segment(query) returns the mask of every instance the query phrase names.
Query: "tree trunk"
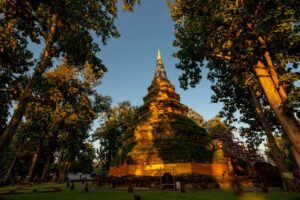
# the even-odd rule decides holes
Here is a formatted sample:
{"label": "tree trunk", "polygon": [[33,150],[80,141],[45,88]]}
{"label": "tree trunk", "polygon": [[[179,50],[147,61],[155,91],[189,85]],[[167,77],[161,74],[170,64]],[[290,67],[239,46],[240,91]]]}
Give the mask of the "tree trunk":
{"label": "tree trunk", "polygon": [[284,177],[285,172],[286,173],[291,173],[286,164],[283,157],[282,156],[279,148],[275,140],[271,130],[267,121],[266,115],[265,115],[262,107],[255,93],[253,86],[249,86],[249,89],[254,107],[258,118],[262,125],[264,130],[267,137],[269,147],[273,160],[276,164],[280,173],[282,179],[283,185],[285,190],[292,191],[297,191],[297,188],[295,184],[294,180]]}
{"label": "tree trunk", "polygon": [[[280,85],[277,73],[273,64],[272,58],[271,57],[269,51],[265,51],[264,54],[264,58],[268,67],[270,74],[270,75],[277,90],[280,96],[283,101],[287,98],[287,95],[282,85]],[[264,38],[262,36],[258,36],[258,40],[261,45],[266,48],[267,48],[267,45]]]}
{"label": "tree trunk", "polygon": [[14,167],[17,159],[18,158],[18,154],[17,152],[13,160],[10,165],[9,169],[4,179],[4,182],[7,182],[9,178],[10,177]]}
{"label": "tree trunk", "polygon": [[294,156],[297,155],[298,152],[297,152],[293,146],[291,146],[290,149],[293,156],[298,166],[298,170],[300,167],[299,166],[300,160],[300,156]]}
{"label": "tree trunk", "polygon": [[40,180],[40,181],[44,181],[48,170],[51,158],[51,154],[49,154],[46,159],[42,173]]}
{"label": "tree trunk", "polygon": [[282,126],[290,141],[292,146],[292,150],[294,147],[294,151],[292,151],[294,157],[297,162],[298,167],[300,167],[300,128],[293,116],[288,116],[285,112],[283,106],[283,101],[269,73],[269,72],[261,61],[258,61],[256,65],[254,67],[254,71],[259,80],[260,84],[264,91],[266,97],[277,118]]}
{"label": "tree trunk", "polygon": [[[259,60],[257,62],[254,66],[254,72],[258,78],[261,86],[263,89],[269,103],[276,116],[283,128],[288,137],[291,144],[291,151],[296,161],[298,168],[300,168],[300,127],[294,116],[286,114],[283,107],[283,101],[286,99],[287,95],[283,87],[279,83],[277,73],[275,69],[269,52],[265,51],[263,56],[267,64],[268,68]],[[220,58],[226,60],[232,60],[231,56],[227,56],[218,52],[216,52],[212,55],[216,58]],[[257,38],[259,42],[263,47],[267,47],[266,43],[262,36],[258,36]],[[250,30],[255,32],[253,28],[252,24],[248,23],[247,26]]]}
{"label": "tree trunk", "polygon": [[58,176],[58,180],[60,183],[63,178],[64,174],[64,163],[65,163],[64,159],[65,161],[64,156],[64,149],[62,149],[61,148],[60,153],[58,164],[57,174]]}
{"label": "tree trunk", "polygon": [[67,169],[68,171],[69,165],[67,161],[65,161],[61,164],[59,172],[59,182],[64,182],[66,177],[65,176]]}
{"label": "tree trunk", "polygon": [[30,98],[32,94],[32,87],[36,84],[37,84],[38,77],[42,75],[45,71],[47,68],[50,56],[49,57],[49,53],[53,46],[53,41],[55,33],[56,35],[57,20],[58,16],[59,15],[55,14],[52,17],[50,30],[45,43],[45,47],[42,54],[40,63],[36,68],[35,72],[27,85],[24,90],[13,114],[8,125],[3,133],[0,137],[0,162],[3,157],[5,151],[9,145],[22,119],[27,107]]}
{"label": "tree trunk", "polygon": [[40,141],[36,149],[36,150],[33,155],[30,167],[29,168],[28,173],[24,181],[24,183],[29,183],[31,181],[33,172],[35,168],[37,162],[41,147],[42,143],[42,141]]}
{"label": "tree trunk", "polygon": [[[294,116],[290,116],[284,112],[283,105],[283,101],[288,97],[282,85],[280,85],[277,73],[274,67],[269,51],[265,51],[263,55],[267,65],[268,69],[265,66],[261,61],[258,61],[254,68],[254,70],[260,82],[266,96],[271,107],[274,111],[279,121],[287,135],[289,140],[292,145],[290,149],[296,161],[298,168],[300,168],[300,127]],[[260,34],[257,38],[258,42],[265,48],[269,48],[264,38]],[[253,25],[249,23],[247,26],[250,30],[255,32]]]}
{"label": "tree trunk", "polygon": [[52,133],[52,137],[53,138],[49,139],[48,148],[51,147],[52,147],[49,151],[47,155],[46,161],[44,165],[43,171],[41,176],[40,181],[44,181],[46,177],[46,176],[49,166],[51,159],[53,159],[53,152],[55,148],[56,150],[58,135],[58,131],[56,131],[52,132],[53,128],[53,126],[56,124],[51,124],[51,126],[48,131],[48,135],[51,135]]}
{"label": "tree trunk", "polygon": [[53,182],[55,182],[57,178],[57,171],[55,172],[54,173],[51,180]]}

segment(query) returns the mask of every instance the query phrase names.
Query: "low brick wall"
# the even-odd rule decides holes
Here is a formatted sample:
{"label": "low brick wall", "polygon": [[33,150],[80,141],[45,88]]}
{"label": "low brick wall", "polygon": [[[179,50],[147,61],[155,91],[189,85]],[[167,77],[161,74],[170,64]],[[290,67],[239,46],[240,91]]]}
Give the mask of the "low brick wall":
{"label": "low brick wall", "polygon": [[[141,165],[123,165],[116,167],[111,167],[109,171],[109,175],[113,177],[124,177],[128,176],[139,177],[160,177],[167,172],[171,174],[176,177],[188,176],[192,175],[199,176],[203,176],[210,177],[210,183],[213,183],[214,187],[225,188],[230,188],[230,166],[226,164],[212,163],[214,164],[194,163],[170,163],[168,164],[163,164]],[[201,185],[194,183],[195,187],[201,187]]]}
{"label": "low brick wall", "polygon": [[[233,179],[232,177],[219,177],[208,175],[203,175],[188,174],[184,175],[179,175],[175,176],[175,181],[180,182],[182,186],[186,189],[190,190],[209,189],[214,189],[218,188],[223,189],[228,189],[232,187],[232,183]],[[130,185],[134,187],[134,188],[139,187],[145,188],[160,189],[160,177],[152,176],[127,176],[117,177],[109,176],[107,177],[105,176],[95,178],[96,183],[100,186],[106,185],[112,187],[113,184],[118,188],[126,188]],[[240,182],[242,186],[247,187],[253,187],[252,182],[246,177],[239,177]]]}

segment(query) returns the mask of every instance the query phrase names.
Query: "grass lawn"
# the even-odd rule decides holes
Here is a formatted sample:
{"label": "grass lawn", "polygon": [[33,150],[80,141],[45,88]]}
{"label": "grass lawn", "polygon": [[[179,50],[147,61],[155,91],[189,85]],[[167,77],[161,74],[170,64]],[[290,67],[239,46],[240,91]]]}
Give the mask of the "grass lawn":
{"label": "grass lawn", "polygon": [[[133,200],[133,194],[127,193],[126,190],[117,189],[115,190],[99,188],[87,193],[82,192],[82,189],[71,190],[68,188],[66,188],[66,184],[61,184],[48,183],[44,184],[30,186],[27,186],[17,191],[20,191],[26,192],[26,194],[19,194],[7,195],[3,198],[6,200]],[[251,192],[246,193],[240,197],[235,197],[231,190],[220,191],[222,190],[212,190],[190,191],[183,193],[171,191],[159,191],[137,190],[136,189],[134,193],[141,195],[141,200],[216,200],[276,200],[300,200],[300,193],[289,193],[283,192],[278,189],[273,189],[270,193],[266,194],[258,192],[257,193]],[[51,187],[59,187],[63,190],[61,192],[45,193],[33,193],[32,190],[36,189],[39,191],[45,190]],[[4,187],[0,189],[0,193],[5,190],[14,189],[11,187]],[[79,183],[76,183],[81,187],[83,186]],[[19,186],[15,186],[15,188]]]}

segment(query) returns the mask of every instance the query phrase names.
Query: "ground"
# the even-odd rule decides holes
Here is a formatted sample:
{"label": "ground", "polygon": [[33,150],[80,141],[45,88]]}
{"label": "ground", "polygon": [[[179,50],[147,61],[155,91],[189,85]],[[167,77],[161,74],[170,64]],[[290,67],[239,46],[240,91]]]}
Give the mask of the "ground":
{"label": "ground", "polygon": [[[37,185],[27,186],[17,191],[18,192],[24,192],[27,194],[15,194],[5,195],[4,199],[7,200],[77,200],[99,200],[97,199],[106,200],[133,200],[133,194],[127,192],[126,188],[118,188],[114,190],[106,188],[101,188],[94,186],[90,186],[91,191],[87,193],[82,191],[84,186],[82,183],[75,183],[75,190],[71,190],[64,184],[45,183]],[[284,192],[279,189],[272,189],[270,193],[266,194],[259,192],[246,192],[243,196],[239,197],[234,196],[232,190],[211,190],[189,191],[183,193],[172,191],[155,191],[143,189],[138,190],[134,188],[134,194],[141,194],[141,200],[216,200],[279,200],[300,200],[300,193],[290,193]],[[44,191],[53,189],[55,187],[59,187],[63,191],[59,192],[43,193],[39,193],[39,191]],[[17,186],[11,187],[9,186],[7,187],[0,188],[0,193],[20,187],[21,186]],[[35,188],[38,192],[32,192]]]}

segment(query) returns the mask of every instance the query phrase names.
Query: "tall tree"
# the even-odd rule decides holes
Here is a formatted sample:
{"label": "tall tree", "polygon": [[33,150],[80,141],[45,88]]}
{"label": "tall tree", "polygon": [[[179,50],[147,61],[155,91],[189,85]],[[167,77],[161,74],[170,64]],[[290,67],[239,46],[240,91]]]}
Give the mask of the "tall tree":
{"label": "tall tree", "polygon": [[109,97],[102,96],[96,93],[95,87],[99,81],[92,71],[91,65],[86,64],[84,70],[79,71],[74,67],[68,67],[63,64],[52,72],[45,74],[50,83],[54,85],[54,88],[49,92],[50,98],[56,103],[55,110],[51,112],[51,119],[52,123],[50,131],[52,134],[51,143],[57,153],[56,160],[58,160],[57,167],[60,180],[64,180],[65,172],[75,165],[74,159],[78,161],[82,152],[88,150],[86,141],[89,137],[89,131],[93,121],[97,118],[100,113],[107,111],[110,107],[111,98]]}
{"label": "tall tree", "polygon": [[261,123],[265,132],[270,150],[273,160],[276,164],[281,175],[283,183],[283,185],[286,190],[297,191],[297,189],[294,180],[290,180],[292,179],[286,177],[285,174],[288,173],[292,173],[289,169],[277,144],[272,133],[272,129],[271,129],[267,120],[267,116],[265,114],[262,106],[257,97],[255,90],[253,86],[249,86],[249,91],[251,95],[253,106],[255,109],[257,116],[257,117]]}
{"label": "tall tree", "polygon": [[24,120],[26,120],[25,124],[28,132],[26,133],[27,137],[27,139],[31,139],[32,154],[32,158],[29,167],[27,175],[24,181],[26,183],[28,183],[31,179],[37,163],[45,141],[46,137],[48,133],[50,118],[50,114],[49,109],[51,109],[51,107],[47,107],[39,105],[40,101],[36,103],[30,103],[29,108],[26,114],[25,113],[26,119]]}
{"label": "tall tree", "polygon": [[[248,76],[246,72],[241,76],[233,71],[232,71],[230,66],[226,65],[226,63],[218,63],[218,65],[223,67],[216,68],[212,68],[208,77],[214,81],[212,88],[215,93],[212,97],[213,102],[223,102],[223,108],[220,114],[226,119],[227,123],[231,124],[236,121],[240,122],[240,126],[241,135],[246,137],[247,139],[248,146],[255,148],[264,140],[263,135],[267,137],[268,145],[272,151],[270,151],[273,160],[282,176],[283,183],[285,190],[296,190],[295,183],[291,180],[283,176],[285,173],[291,173],[290,169],[287,166],[273,136],[273,132],[277,131],[282,132],[281,127],[276,118],[272,110],[270,110],[267,104],[262,91],[260,91],[258,85],[255,81],[254,77]],[[237,111],[239,120],[237,118]]]}
{"label": "tall tree", "polygon": [[137,118],[136,113],[137,108],[131,105],[131,102],[125,101],[118,104],[118,106],[114,107],[108,112],[103,116],[103,122],[96,130],[93,136],[94,140],[99,140],[100,146],[98,150],[98,155],[101,163],[100,164],[102,171],[107,172],[111,164],[119,149],[122,145],[122,142],[128,131],[133,129]]}
{"label": "tall tree", "polygon": [[[68,170],[69,165],[72,167],[73,160],[78,157],[81,151],[86,149],[86,140],[89,136],[88,132],[94,119],[97,117],[100,112],[104,112],[110,106],[110,98],[101,96],[97,94],[94,87],[99,82],[92,72],[91,66],[88,64],[80,71],[74,67],[67,65],[65,61],[55,69],[46,73],[40,84],[41,88],[33,93],[32,98],[25,113],[24,124],[22,132],[31,142],[32,152],[32,157],[25,182],[31,181],[33,175],[38,161],[45,161],[42,177],[44,179],[49,165],[50,159],[54,157],[55,152],[62,152],[64,156],[59,165],[69,164],[66,168],[61,167],[60,174],[63,179],[65,169]],[[41,155],[46,156],[45,160],[41,159]]]}
{"label": "tall tree", "polygon": [[87,146],[86,139],[88,139],[89,135],[88,133],[92,123],[101,112],[105,112],[109,108],[111,99],[108,97],[104,97],[96,93],[94,86],[99,82],[92,71],[91,65],[86,64],[84,69],[80,72],[73,67],[68,67],[64,64],[58,67],[57,69],[52,72],[46,73],[47,81],[48,79],[50,85],[53,85],[53,89],[49,91],[50,98],[55,102],[55,110],[51,112],[51,122],[52,122],[50,131],[55,142],[56,150],[59,155],[59,170],[58,168],[60,180],[64,179],[65,171],[74,165],[74,159],[79,158],[82,151],[87,151]]}
{"label": "tall tree", "polygon": [[26,49],[27,41],[19,35],[18,31],[13,28],[16,22],[12,21],[6,21],[0,18],[0,27],[7,27],[0,29],[0,89],[0,114],[1,112],[0,120],[0,135],[2,134],[6,127],[9,114],[9,110],[12,106],[12,101],[18,98],[23,87],[26,82],[26,78],[25,74],[33,64],[32,59],[32,53]]}
{"label": "tall tree", "polygon": [[[16,46],[20,47],[21,51],[9,51],[9,58],[20,58],[24,62],[31,58],[30,52],[27,44],[30,37],[32,44],[41,44],[44,48],[39,58],[34,67],[32,76],[18,99],[18,103],[9,123],[0,137],[0,154],[2,154],[10,142],[22,118],[32,94],[36,88],[43,75],[52,65],[53,58],[66,57],[68,64],[76,66],[83,66],[86,62],[90,63],[96,76],[100,77],[106,70],[100,59],[95,54],[100,51],[99,45],[95,42],[92,36],[94,33],[105,44],[108,38],[120,36],[114,24],[117,13],[117,0],[110,1],[102,0],[95,0],[87,1],[83,0],[73,1],[63,0],[46,1],[40,0],[34,1],[30,0],[20,1],[14,1],[6,0],[0,2],[0,30],[12,30],[18,40],[13,40]],[[134,4],[140,0],[123,0],[124,10],[132,10]],[[12,42],[8,36],[7,42],[3,37],[4,42],[1,42],[1,52],[4,52],[4,44]],[[3,69],[10,69],[6,61],[4,63]],[[29,64],[21,62],[22,67],[26,68]],[[0,155],[0,159],[4,156]]]}
{"label": "tall tree", "polygon": [[92,144],[87,142],[88,143],[84,143],[83,148],[79,151],[78,155],[71,160],[70,165],[69,171],[73,172],[74,173],[78,172],[87,173],[92,173],[94,168],[94,160],[96,157],[96,153],[94,148]]}
{"label": "tall tree", "polygon": [[[262,89],[269,104],[288,137],[291,142],[291,149],[299,166],[300,164],[300,128],[292,113],[296,110],[291,110],[290,107],[297,107],[297,102],[298,90],[293,81],[299,80],[299,74],[292,71],[290,63],[296,68],[299,63],[299,52],[300,46],[299,23],[300,19],[299,12],[300,7],[298,1],[273,1],[269,0],[253,1],[211,1],[197,0],[192,3],[188,0],[176,0],[168,2],[171,10],[171,15],[176,22],[175,28],[176,39],[173,44],[181,49],[174,55],[179,58],[181,62],[176,66],[185,72],[180,79],[182,86],[186,88],[188,84],[195,86],[201,77],[200,72],[205,60],[210,63],[221,60],[231,67],[231,72],[233,71],[242,77],[242,73],[253,74]],[[291,77],[288,82],[281,83],[281,80],[287,80],[286,77]],[[212,67],[223,67],[214,64]]]}

